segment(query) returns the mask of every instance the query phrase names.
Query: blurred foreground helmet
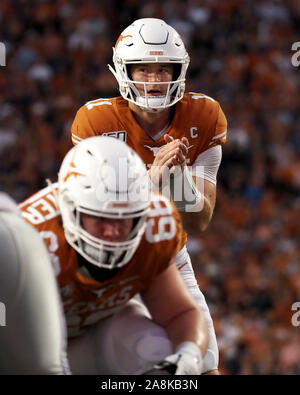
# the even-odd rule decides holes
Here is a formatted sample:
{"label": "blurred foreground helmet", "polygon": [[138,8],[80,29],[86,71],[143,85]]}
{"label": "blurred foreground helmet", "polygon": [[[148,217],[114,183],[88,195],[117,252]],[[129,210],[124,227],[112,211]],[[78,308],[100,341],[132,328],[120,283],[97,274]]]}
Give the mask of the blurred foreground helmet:
{"label": "blurred foreground helmet", "polygon": [[[176,31],[162,20],[154,18],[145,18],[137,20],[124,30],[119,37],[113,50],[113,61],[115,68],[109,67],[118,82],[120,92],[123,98],[151,112],[160,111],[174,104],[183,98],[185,87],[185,79],[186,73],[189,63],[189,58],[182,40]],[[174,65],[173,81],[167,82],[156,82],[156,84],[163,84],[167,85],[167,91],[166,96],[152,97],[147,94],[147,85],[154,83],[152,82],[143,82],[144,95],[140,94],[136,86],[142,82],[132,81],[129,70],[127,65],[134,64],[143,64],[147,63],[162,63]]]}
{"label": "blurred foreground helmet", "polygon": [[[111,269],[125,265],[131,258],[138,247],[145,228],[145,222],[150,203],[149,181],[145,165],[137,154],[128,146],[120,140],[109,137],[98,136],[85,139],[70,150],[64,159],[59,172],[58,181],[59,185],[58,196],[58,203],[62,218],[66,239],[73,248],[88,261],[101,268]],[[133,226],[127,239],[120,242],[112,242],[103,240],[88,233],[82,226],[81,215],[82,213],[94,216],[115,219],[133,218]]]}

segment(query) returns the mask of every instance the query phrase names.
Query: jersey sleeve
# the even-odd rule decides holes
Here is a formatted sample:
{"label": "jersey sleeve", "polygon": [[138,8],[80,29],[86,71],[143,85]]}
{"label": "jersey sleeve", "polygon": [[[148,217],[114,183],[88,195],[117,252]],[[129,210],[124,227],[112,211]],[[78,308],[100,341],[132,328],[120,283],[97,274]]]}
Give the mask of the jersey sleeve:
{"label": "jersey sleeve", "polygon": [[[201,93],[189,92],[191,93],[186,94],[181,109],[181,124],[182,130],[190,128],[191,134],[187,136],[191,145],[191,163],[193,163],[199,155],[211,148],[218,145],[223,145],[226,143],[227,133],[227,121],[224,113],[218,101],[217,101],[211,97]],[[188,126],[183,123],[184,116],[189,111]]]}
{"label": "jersey sleeve", "polygon": [[223,111],[219,103],[213,99],[209,98],[210,99],[206,99],[205,111],[203,113],[203,120],[206,124],[205,131],[206,129],[204,145],[202,151],[203,152],[210,148],[211,148],[217,145],[223,145],[226,143],[227,133],[227,120]]}
{"label": "jersey sleeve", "polygon": [[87,114],[86,106],[82,106],[77,112],[71,128],[72,142],[75,146],[76,145],[85,138],[94,136],[97,134],[95,131]]}
{"label": "jersey sleeve", "polygon": [[217,103],[217,108],[218,106],[217,112],[217,116],[215,126],[214,134],[211,139],[209,143],[209,148],[210,148],[216,145],[221,144],[222,145],[226,143],[227,137],[227,120],[223,111],[219,103]]}
{"label": "jersey sleeve", "polygon": [[94,136],[116,131],[120,131],[120,120],[115,112],[116,98],[107,99],[99,98],[86,103],[78,110],[73,122],[71,129],[72,141],[74,145],[78,144],[83,139]]}

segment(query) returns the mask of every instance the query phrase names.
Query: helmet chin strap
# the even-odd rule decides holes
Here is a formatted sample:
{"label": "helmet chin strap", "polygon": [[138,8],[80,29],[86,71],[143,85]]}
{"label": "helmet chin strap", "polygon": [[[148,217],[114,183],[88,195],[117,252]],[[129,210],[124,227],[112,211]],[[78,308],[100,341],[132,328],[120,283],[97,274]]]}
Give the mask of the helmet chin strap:
{"label": "helmet chin strap", "polygon": [[170,98],[168,97],[166,101],[166,96],[151,97],[151,96],[146,97],[144,96],[137,96],[136,98],[136,102],[139,107],[140,107],[145,111],[154,113],[161,112],[166,109],[165,108],[165,104],[166,105],[170,103]]}
{"label": "helmet chin strap", "polygon": [[[110,267],[113,261],[117,262],[120,257],[123,253],[124,252],[119,252],[118,254],[114,254],[110,251],[101,250],[95,247],[88,244],[84,241],[82,242],[84,254],[85,253],[87,255],[86,259],[88,257],[95,261],[100,263],[103,268],[106,264],[110,269],[114,267]],[[95,266],[97,266],[96,263]]]}

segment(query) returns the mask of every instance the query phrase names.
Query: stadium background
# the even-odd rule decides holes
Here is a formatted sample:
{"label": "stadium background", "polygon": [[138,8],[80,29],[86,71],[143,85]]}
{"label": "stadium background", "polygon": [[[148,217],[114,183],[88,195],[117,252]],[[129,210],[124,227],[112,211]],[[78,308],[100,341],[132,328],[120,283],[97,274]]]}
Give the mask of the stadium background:
{"label": "stadium background", "polygon": [[292,43],[300,40],[300,0],[272,1],[230,0],[176,1],[163,0],[42,1],[0,0],[0,41],[5,43],[7,51],[7,66],[0,69],[0,189],[6,191],[19,201],[45,186],[45,177],[55,180],[61,159],[70,146],[70,127],[77,109],[88,100],[118,95],[116,81],[107,68],[107,63],[111,63],[112,47],[121,31],[135,19],[143,17],[156,17],[164,19],[181,33],[191,58],[186,90],[205,93],[219,101],[228,119],[229,135],[218,177],[217,204],[212,222],[204,233],[197,232],[197,225],[192,221],[187,225],[191,235],[188,245],[201,289],[205,294],[213,316],[220,350],[222,372],[226,374],[300,374],[300,328],[292,325],[292,304],[300,299],[300,223],[299,218],[300,156],[300,68],[292,65]]}

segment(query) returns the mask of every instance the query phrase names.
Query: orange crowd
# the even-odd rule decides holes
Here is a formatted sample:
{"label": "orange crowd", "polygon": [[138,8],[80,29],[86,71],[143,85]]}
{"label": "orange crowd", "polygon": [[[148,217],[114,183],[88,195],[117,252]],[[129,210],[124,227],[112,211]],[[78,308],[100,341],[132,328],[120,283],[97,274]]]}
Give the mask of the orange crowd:
{"label": "orange crowd", "polygon": [[205,295],[213,317],[220,351],[220,369],[225,374],[300,374],[300,321],[298,327],[292,325],[292,305],[300,299],[300,68],[292,65],[292,44],[300,41],[300,4],[298,0],[261,0],[253,1],[225,0],[182,1],[134,0],[73,1],[69,0],[44,1],[0,0],[0,41],[6,45],[6,67],[0,67],[0,189],[6,191],[19,202],[46,185],[46,177],[55,180],[61,160],[71,145],[70,128],[77,109],[89,100],[119,95],[116,81],[106,66],[112,59],[112,47],[123,29],[135,19],[145,17],[158,17],[170,24],[181,34],[191,58],[186,91],[203,92],[219,101],[228,119],[228,138],[218,176],[217,203],[212,221],[205,232],[199,232],[192,218],[187,225],[190,234],[188,246],[200,287]]}

